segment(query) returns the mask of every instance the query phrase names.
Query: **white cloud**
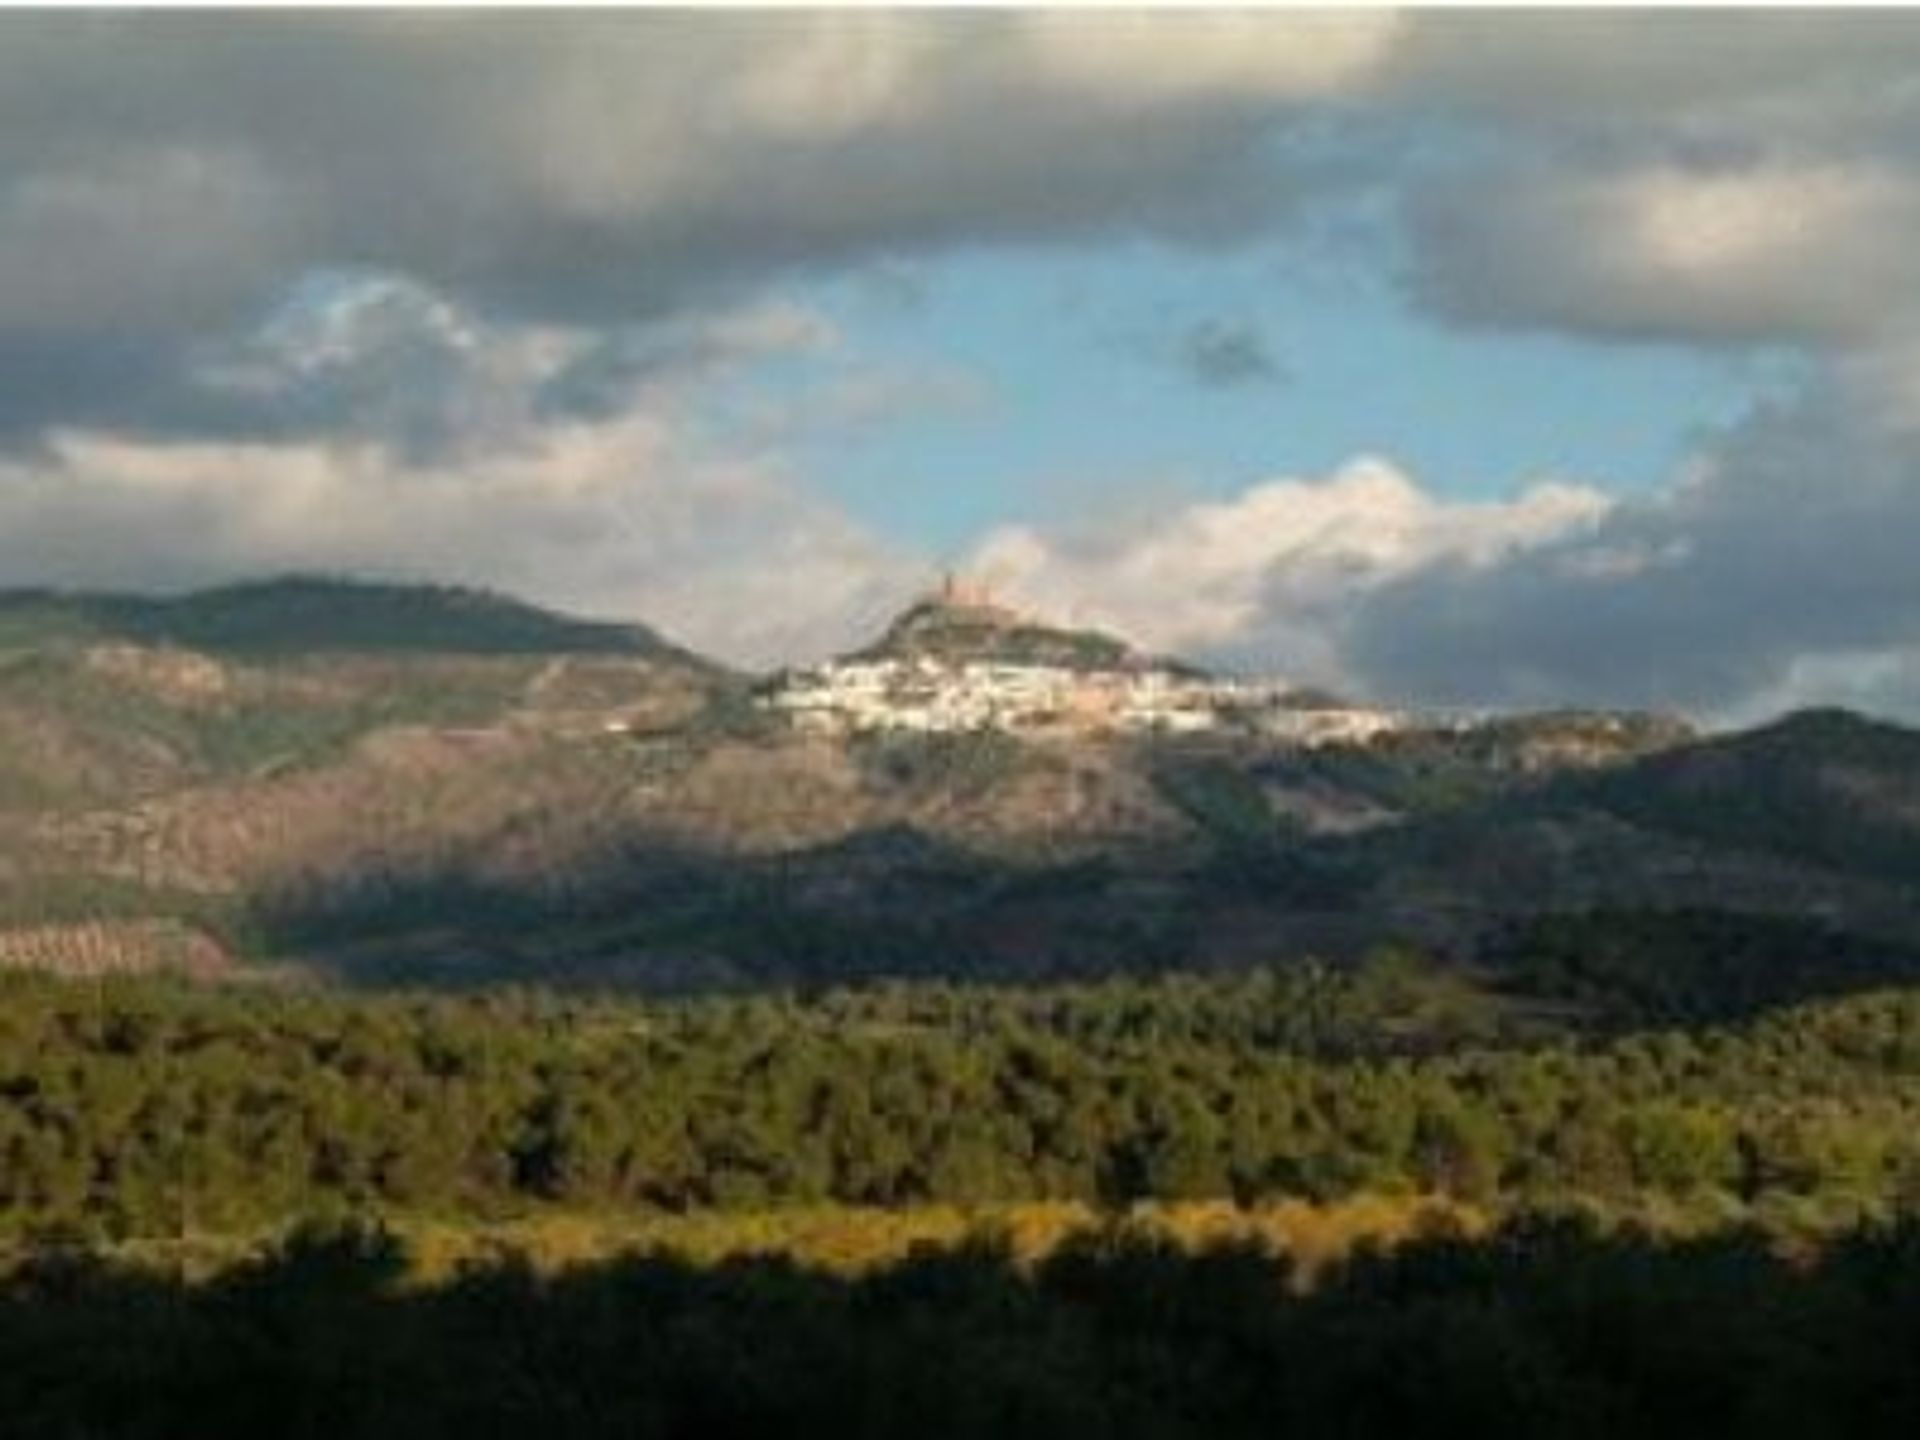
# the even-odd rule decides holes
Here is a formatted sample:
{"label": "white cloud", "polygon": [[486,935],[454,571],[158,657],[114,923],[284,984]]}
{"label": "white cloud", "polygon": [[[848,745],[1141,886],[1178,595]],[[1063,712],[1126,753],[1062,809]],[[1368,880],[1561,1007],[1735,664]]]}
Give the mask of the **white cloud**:
{"label": "white cloud", "polygon": [[174,588],[284,571],[341,571],[483,584],[588,613],[646,619],[691,644],[752,665],[833,649],[870,618],[877,593],[899,594],[921,574],[917,566],[800,490],[769,462],[687,454],[666,417],[643,416],[550,427],[515,453],[415,463],[378,444],[150,442],[95,435],[59,436],[43,459],[0,465],[0,567],[11,583]]}
{"label": "white cloud", "polygon": [[1196,503],[1107,535],[1049,537],[1020,526],[990,534],[972,555],[968,567],[1014,599],[1086,623],[1108,625],[1154,649],[1232,658],[1325,684],[1347,679],[1338,649],[1341,615],[1366,593],[1443,560],[1473,568],[1493,564],[1506,554],[1589,528],[1605,514],[1609,502],[1596,491],[1561,483],[1540,483],[1507,502],[1454,501],[1432,496],[1388,462],[1363,457],[1323,479],[1276,479],[1256,485],[1227,500]]}
{"label": "white cloud", "polygon": [[875,594],[905,588],[918,566],[800,488],[770,449],[739,445],[715,451],[694,418],[708,388],[763,358],[830,343],[832,330],[804,308],[767,300],[638,336],[646,361],[622,357],[597,380],[600,405],[544,405],[556,387],[578,397],[578,367],[605,346],[602,336],[490,324],[416,285],[383,277],[336,278],[208,365],[200,381],[213,392],[288,419],[281,433],[233,438],[158,438],[92,429],[55,430],[34,454],[0,463],[0,570],[10,583],[172,588],[287,570],[343,571],[489,584],[563,607],[644,619],[725,658],[754,665],[833,648],[872,615]]}
{"label": "white cloud", "polygon": [[[1321,479],[1272,479],[1223,500],[1184,504],[1076,535],[1011,526],[986,537],[969,566],[1012,598],[1074,621],[1111,627],[1153,648],[1290,676],[1388,702],[1476,705],[1629,704],[1686,709],[1706,720],[1747,723],[1796,704],[1843,703],[1910,718],[1920,714],[1920,568],[1913,564],[1913,537],[1920,534],[1920,428],[1897,428],[1882,391],[1830,383],[1763,407],[1714,437],[1659,491],[1618,500],[1577,484],[1539,482],[1502,501],[1457,501],[1433,495],[1387,462],[1362,458]],[[1890,385],[1896,357],[1885,355],[1875,377]]]}

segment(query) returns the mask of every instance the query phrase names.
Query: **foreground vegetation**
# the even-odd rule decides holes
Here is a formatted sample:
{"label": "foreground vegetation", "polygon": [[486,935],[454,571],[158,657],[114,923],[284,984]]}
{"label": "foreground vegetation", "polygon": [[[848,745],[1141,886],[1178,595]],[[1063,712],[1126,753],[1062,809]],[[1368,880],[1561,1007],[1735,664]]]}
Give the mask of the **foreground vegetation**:
{"label": "foreground vegetation", "polygon": [[[646,1256],[666,1256],[698,1267],[771,1256],[850,1278],[901,1263],[916,1255],[991,1242],[1028,1266],[1089,1232],[1119,1224],[1138,1237],[1160,1240],[1192,1253],[1220,1245],[1251,1245],[1284,1255],[1301,1284],[1365,1246],[1390,1247],[1430,1234],[1482,1235],[1495,1223],[1486,1212],[1441,1196],[1360,1196],[1324,1204],[1294,1200],[1244,1207],[1229,1201],[1141,1202],[1122,1214],[1074,1201],[896,1207],[790,1206],[760,1211],[540,1211],[499,1221],[399,1217],[372,1223],[405,1252],[404,1283],[414,1286],[443,1282],[469,1268],[507,1262],[547,1275]],[[37,1266],[50,1255],[84,1255],[131,1272],[205,1281],[272,1257],[290,1242],[370,1221],[306,1221],[249,1232],[205,1232],[104,1242],[45,1237],[0,1243],[0,1276]],[[1685,1235],[1685,1216],[1657,1209],[1631,1221],[1606,1216],[1608,1224],[1639,1224],[1650,1233]],[[1829,1236],[1775,1235],[1783,1249],[1819,1244]]]}
{"label": "foreground vegetation", "polygon": [[76,1259],[44,1258],[0,1282],[0,1411],[17,1437],[314,1437],[790,1435],[1132,1437],[1523,1435],[1530,1437],[1912,1435],[1920,1424],[1920,1229],[1870,1230],[1793,1261],[1749,1233],[1659,1244],[1637,1233],[1534,1220],[1479,1237],[1429,1235],[1389,1252],[1364,1251],[1299,1287],[1283,1259],[1253,1244],[1190,1251],[1123,1226],[1086,1231],[1029,1265],[988,1239],[848,1276],[762,1256],[703,1266],[660,1255],[545,1276],[511,1261],[468,1268],[437,1284],[406,1284],[407,1256],[379,1230],[298,1235],[282,1250],[196,1286]]}
{"label": "foreground vegetation", "polygon": [[1355,971],[1298,968],[1020,988],[895,983],[848,991],[641,1002],[540,992],[358,995],[295,987],[0,974],[0,1430],[23,1437],[552,1435],[1266,1436],[1908,1436],[1920,1413],[1920,1000],[1907,951],[1705,915],[1557,919],[1513,931],[1472,971],[1387,952]]}
{"label": "foreground vegetation", "polygon": [[1885,990],[1781,1009],[1716,1027],[1586,1035],[1402,960],[1351,977],[1311,970],[1026,990],[909,986],[824,994],[643,1004],[509,993],[459,999],[206,989],[128,979],[80,986],[14,975],[0,992],[0,1234],[113,1238],[259,1229],[306,1215],[380,1214],[486,1221],[531,1214],[1060,1200],[1117,1208],[1142,1199],[1329,1200],[1359,1194],[1436,1194],[1496,1206],[1580,1197],[1620,1209],[1651,1198],[1700,1213],[1818,1226],[1896,1214],[1920,1201],[1920,991]]}

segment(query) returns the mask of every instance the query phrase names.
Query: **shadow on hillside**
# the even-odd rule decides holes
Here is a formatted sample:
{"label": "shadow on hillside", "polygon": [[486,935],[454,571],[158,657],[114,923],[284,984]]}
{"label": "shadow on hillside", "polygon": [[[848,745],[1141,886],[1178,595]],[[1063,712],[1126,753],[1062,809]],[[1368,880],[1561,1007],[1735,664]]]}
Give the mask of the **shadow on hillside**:
{"label": "shadow on hillside", "polygon": [[739,855],[631,836],[523,877],[456,860],[431,869],[359,871],[312,890],[261,899],[249,924],[268,953],[300,955],[329,978],[354,986],[424,985],[451,989],[511,983],[667,994],[793,987],[803,991],[881,979],[1030,983],[1281,965],[1303,959],[1356,964],[1386,947],[1466,966],[1490,997],[1536,1007],[1580,1028],[1613,1030],[1653,1025],[1693,1026],[1738,1020],[1779,1007],[1920,980],[1920,945],[1855,932],[1830,919],[1745,913],[1708,906],[1598,906],[1514,916],[1477,912],[1463,939],[1424,938],[1401,918],[1354,903],[1359,881],[1317,852],[1226,850],[1182,867],[1150,869],[1112,858],[1023,862],[981,854],[901,824],[857,833],[835,843],[779,854]]}
{"label": "shadow on hillside", "polygon": [[653,1436],[1181,1437],[1314,1436],[1902,1436],[1920,1432],[1920,1228],[1845,1239],[1810,1264],[1780,1260],[1753,1234],[1666,1244],[1564,1222],[1531,1221],[1482,1240],[1430,1237],[1388,1254],[1364,1252],[1301,1292],[1277,1259],[1247,1247],[1187,1253],[1123,1229],[1087,1234],[1025,1271],[991,1241],[914,1257],[854,1279],[762,1257],[702,1268],[671,1258],[632,1259],[542,1278],[512,1261],[471,1269],[438,1286],[404,1284],[405,1258],[377,1231],[298,1236],[281,1252],[197,1288],[58,1258],[33,1261],[0,1287],[0,1408],[12,1437],[220,1437]]}
{"label": "shadow on hillside", "polygon": [[257,943],[270,953],[306,955],[346,983],[454,985],[519,981],[673,991],[730,989],[764,984],[827,985],[884,977],[1037,981],[1208,967],[1210,933],[1222,910],[1260,907],[1271,913],[1272,935],[1257,957],[1358,954],[1381,930],[1332,902],[1346,898],[1306,855],[1236,851],[1174,869],[1145,869],[1109,858],[1017,860],[982,854],[903,824],[855,833],[837,842],[780,853],[741,855],[632,835],[521,876],[462,859],[401,870],[364,867],[302,890],[257,897],[248,920]]}

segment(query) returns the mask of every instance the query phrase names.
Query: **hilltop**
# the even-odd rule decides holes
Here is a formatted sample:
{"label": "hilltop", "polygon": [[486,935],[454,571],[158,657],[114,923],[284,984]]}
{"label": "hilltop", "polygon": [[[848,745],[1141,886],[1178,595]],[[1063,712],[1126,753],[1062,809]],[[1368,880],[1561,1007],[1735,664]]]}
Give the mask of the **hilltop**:
{"label": "hilltop", "polygon": [[928,660],[953,665],[972,663],[1055,667],[1077,671],[1134,670],[1171,663],[1147,658],[1121,638],[1096,630],[1058,627],[1003,603],[983,587],[948,578],[937,591],[908,605],[875,642],[844,657],[849,661]]}

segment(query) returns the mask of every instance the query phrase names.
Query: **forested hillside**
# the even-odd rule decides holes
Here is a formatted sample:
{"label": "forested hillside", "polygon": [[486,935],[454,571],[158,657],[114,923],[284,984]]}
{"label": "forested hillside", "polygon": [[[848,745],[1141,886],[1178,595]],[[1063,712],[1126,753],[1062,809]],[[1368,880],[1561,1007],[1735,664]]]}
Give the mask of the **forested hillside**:
{"label": "forested hillside", "polygon": [[1908,883],[1920,875],[1920,733],[1842,711],[1806,711],[1751,732],[1656,756],[1627,772],[1599,777],[1591,787],[1602,806],[1633,821],[1713,844],[1732,845]]}

